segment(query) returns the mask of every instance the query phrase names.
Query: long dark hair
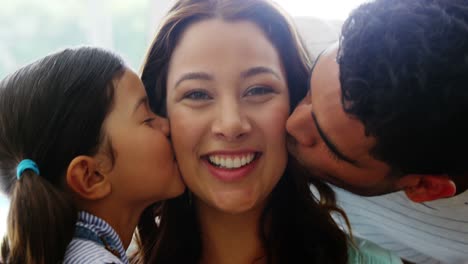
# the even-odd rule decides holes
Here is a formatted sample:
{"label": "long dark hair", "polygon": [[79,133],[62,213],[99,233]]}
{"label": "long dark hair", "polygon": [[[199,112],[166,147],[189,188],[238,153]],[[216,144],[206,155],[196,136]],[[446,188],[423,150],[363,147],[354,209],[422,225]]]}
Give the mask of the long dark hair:
{"label": "long dark hair", "polygon": [[[142,78],[152,105],[159,107],[152,109],[159,114],[165,115],[166,85],[169,62],[180,37],[189,25],[205,19],[215,18],[230,21],[248,20],[254,23],[262,29],[279,54],[285,70],[289,89],[291,110],[304,97],[308,89],[308,77],[311,64],[307,53],[288,16],[272,3],[267,0],[182,0],[177,2],[165,18],[148,52],[142,74]],[[289,160],[285,173],[275,188],[260,220],[260,235],[266,250],[267,263],[347,263],[347,237],[337,226],[330,215],[332,211],[342,212],[336,207],[333,192],[325,183],[315,182],[323,201],[319,202],[312,195],[308,184],[309,176],[297,163],[292,156]],[[190,198],[187,193],[173,200],[158,203],[144,212],[138,226],[139,251],[133,260],[137,262],[150,263],[199,263],[203,246],[200,236],[200,230],[195,210],[189,203]]]}
{"label": "long dark hair", "polygon": [[[120,77],[124,70],[124,65],[121,59],[113,54],[97,48],[84,47],[76,49],[68,49],[45,57],[20,69],[0,82],[0,180],[2,191],[10,197],[10,209],[7,222],[7,234],[2,243],[2,258],[5,263],[58,263],[62,261],[68,244],[72,238],[77,215],[77,211],[66,188],[65,175],[69,164],[77,155],[92,155],[96,153],[103,140],[101,128],[104,120],[113,104],[113,80]],[[18,180],[16,176],[16,167],[22,159],[31,159],[37,163],[40,171],[40,176],[30,170],[26,170]]]}

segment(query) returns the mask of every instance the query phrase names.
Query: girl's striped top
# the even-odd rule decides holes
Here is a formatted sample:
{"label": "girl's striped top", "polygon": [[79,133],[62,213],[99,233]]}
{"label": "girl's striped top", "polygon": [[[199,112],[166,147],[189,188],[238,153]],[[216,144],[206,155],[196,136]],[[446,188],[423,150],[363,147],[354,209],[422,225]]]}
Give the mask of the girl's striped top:
{"label": "girl's striped top", "polygon": [[129,262],[123,245],[119,237],[113,228],[106,222],[102,219],[87,212],[80,211],[76,225],[77,229],[84,228],[94,234],[98,237],[105,238],[113,248],[116,255],[115,255],[105,248],[104,244],[87,239],[83,239],[76,234],[72,241],[68,246],[65,256],[64,263],[67,264],[98,264],[103,263],[128,264]]}

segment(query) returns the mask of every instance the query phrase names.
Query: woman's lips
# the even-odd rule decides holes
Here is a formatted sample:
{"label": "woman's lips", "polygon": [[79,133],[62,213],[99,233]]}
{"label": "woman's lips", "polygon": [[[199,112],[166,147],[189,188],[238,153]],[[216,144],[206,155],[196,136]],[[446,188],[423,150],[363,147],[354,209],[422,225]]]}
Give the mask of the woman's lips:
{"label": "woman's lips", "polygon": [[261,156],[260,152],[243,152],[245,153],[227,154],[218,154],[220,153],[214,154],[206,155],[201,159],[207,167],[210,173],[216,178],[220,180],[225,182],[229,182],[238,181],[246,177],[257,165],[258,161]]}

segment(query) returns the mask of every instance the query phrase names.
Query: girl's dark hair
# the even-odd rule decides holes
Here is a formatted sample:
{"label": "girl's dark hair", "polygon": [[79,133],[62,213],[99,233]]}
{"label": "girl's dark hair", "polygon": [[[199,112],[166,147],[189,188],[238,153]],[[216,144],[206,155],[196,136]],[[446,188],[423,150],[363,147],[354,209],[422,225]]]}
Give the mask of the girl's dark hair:
{"label": "girl's dark hair", "polygon": [[[222,19],[226,21],[251,21],[261,28],[278,52],[285,70],[289,89],[291,110],[306,95],[308,88],[308,77],[311,64],[307,53],[297,33],[287,16],[269,0],[180,0],[174,5],[165,18],[148,53],[142,74],[142,78],[151,102],[154,111],[161,115],[165,115],[166,85],[169,62],[179,39],[189,25],[205,19]],[[313,197],[308,184],[309,176],[296,162],[291,156],[285,173],[273,191],[269,202],[262,215],[260,222],[261,238],[266,249],[268,263],[347,263],[347,237],[337,226],[330,215],[332,211],[342,212],[336,207],[333,192],[325,183],[317,182],[316,186],[322,199],[320,203]],[[133,257],[134,262],[151,263],[199,263],[203,246],[200,236],[200,230],[195,210],[189,203],[190,196],[186,193],[181,197],[154,205],[144,212],[138,226],[139,252]],[[269,229],[265,229],[267,220],[270,224]]]}
{"label": "girl's dark hair", "polygon": [[[67,246],[72,238],[77,215],[77,211],[67,190],[65,176],[69,163],[78,155],[95,155],[103,142],[102,125],[112,106],[114,89],[113,81],[121,76],[125,68],[121,59],[112,53],[96,48],[83,47],[76,49],[68,49],[45,57],[20,69],[0,82],[0,180],[2,191],[10,197],[10,209],[7,222],[7,234],[1,247],[3,263],[62,263]],[[37,163],[40,171],[40,176],[27,169],[18,181],[16,177],[16,167],[22,159],[31,159]]]}

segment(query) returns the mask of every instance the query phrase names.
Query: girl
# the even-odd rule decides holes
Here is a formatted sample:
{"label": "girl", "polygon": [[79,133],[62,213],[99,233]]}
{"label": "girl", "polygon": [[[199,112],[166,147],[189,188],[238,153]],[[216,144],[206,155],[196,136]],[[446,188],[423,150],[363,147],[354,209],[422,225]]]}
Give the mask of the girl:
{"label": "girl", "polygon": [[1,187],[11,200],[7,232],[2,248],[2,259],[7,263],[129,263],[125,253],[142,211],[152,203],[179,195],[185,190],[168,140],[169,130],[167,120],[155,115],[149,108],[145,90],[139,78],[115,55],[100,49],[86,48],[68,49],[51,55],[20,69],[0,82],[0,175]]}

